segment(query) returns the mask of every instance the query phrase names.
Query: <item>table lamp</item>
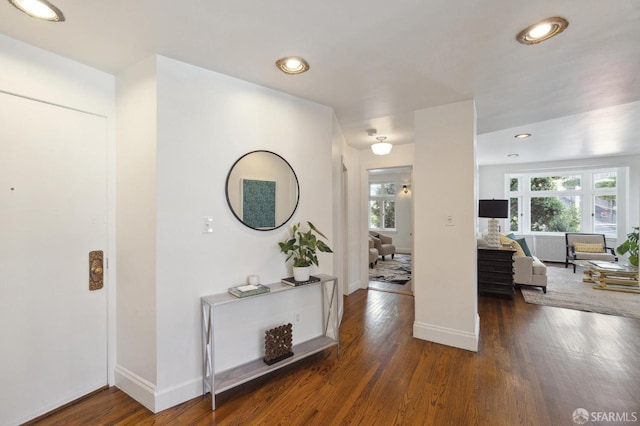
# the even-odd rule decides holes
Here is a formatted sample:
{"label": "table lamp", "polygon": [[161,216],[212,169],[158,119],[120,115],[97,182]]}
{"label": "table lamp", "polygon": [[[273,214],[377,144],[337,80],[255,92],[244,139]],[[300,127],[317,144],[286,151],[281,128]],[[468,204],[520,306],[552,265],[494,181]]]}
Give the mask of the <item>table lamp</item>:
{"label": "table lamp", "polygon": [[500,247],[499,224],[498,218],[503,219],[508,218],[509,208],[509,200],[500,200],[493,199],[489,200],[479,200],[479,210],[478,217],[489,218],[488,223],[488,227],[487,244],[491,247]]}

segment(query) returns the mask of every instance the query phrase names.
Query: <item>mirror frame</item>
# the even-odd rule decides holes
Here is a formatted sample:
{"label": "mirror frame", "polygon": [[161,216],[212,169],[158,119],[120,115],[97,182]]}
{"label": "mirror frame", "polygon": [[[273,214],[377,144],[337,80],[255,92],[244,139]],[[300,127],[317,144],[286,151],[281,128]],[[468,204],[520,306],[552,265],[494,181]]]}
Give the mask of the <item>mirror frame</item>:
{"label": "mirror frame", "polygon": [[[270,231],[275,230],[283,226],[289,222],[295,213],[299,204],[300,198],[300,186],[298,178],[293,168],[285,158],[274,152],[267,150],[254,150],[243,155],[235,161],[229,170],[225,183],[225,194],[229,208],[237,220],[244,225],[251,229],[259,231]],[[245,223],[235,210],[231,203],[229,196],[229,181],[232,173],[237,164],[246,157],[256,153],[262,153],[271,154],[277,157],[283,161],[292,173],[296,183],[296,202],[286,220],[272,228],[255,228]]]}

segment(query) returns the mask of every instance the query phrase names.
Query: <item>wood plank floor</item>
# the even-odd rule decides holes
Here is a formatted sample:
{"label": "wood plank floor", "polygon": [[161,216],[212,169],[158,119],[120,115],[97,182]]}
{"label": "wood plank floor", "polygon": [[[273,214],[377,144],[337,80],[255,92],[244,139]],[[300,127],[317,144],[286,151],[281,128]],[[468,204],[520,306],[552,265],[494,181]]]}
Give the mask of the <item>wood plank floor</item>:
{"label": "wood plank floor", "polygon": [[361,425],[573,425],[572,412],[579,407],[592,411],[640,413],[640,320],[526,304],[518,291],[515,301],[480,296],[481,340],[478,354],[412,338],[413,297],[389,292],[360,290],[345,298],[345,315],[341,332],[341,353],[337,358],[335,349],[326,351],[294,365],[217,396],[217,411],[210,411],[210,395],[199,397],[155,415],[115,388],[106,390],[35,423],[41,425]]}
{"label": "wood plank floor", "polygon": [[411,288],[411,281],[408,281],[405,285],[400,285],[386,282],[369,280],[368,288],[370,289],[389,292],[409,295],[413,295]]}

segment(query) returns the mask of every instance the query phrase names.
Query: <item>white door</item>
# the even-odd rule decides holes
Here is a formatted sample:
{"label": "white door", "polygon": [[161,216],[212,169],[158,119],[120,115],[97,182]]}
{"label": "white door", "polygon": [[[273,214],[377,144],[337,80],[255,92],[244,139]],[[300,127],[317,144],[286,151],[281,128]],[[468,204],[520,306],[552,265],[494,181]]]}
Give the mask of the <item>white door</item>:
{"label": "white door", "polygon": [[89,251],[107,249],[107,122],[106,118],[5,94],[0,94],[0,425],[16,424],[40,415],[107,384],[107,297],[105,272],[105,288],[89,292]]}

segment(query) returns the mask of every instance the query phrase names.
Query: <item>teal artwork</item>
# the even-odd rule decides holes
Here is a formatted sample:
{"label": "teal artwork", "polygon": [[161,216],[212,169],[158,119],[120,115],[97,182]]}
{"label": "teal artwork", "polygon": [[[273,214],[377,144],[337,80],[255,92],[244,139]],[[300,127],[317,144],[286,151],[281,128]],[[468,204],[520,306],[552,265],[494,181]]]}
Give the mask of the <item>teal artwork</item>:
{"label": "teal artwork", "polygon": [[243,179],[243,206],[242,210],[243,214],[243,222],[249,226],[256,229],[265,228],[275,228],[276,181],[271,181],[255,180]]}

